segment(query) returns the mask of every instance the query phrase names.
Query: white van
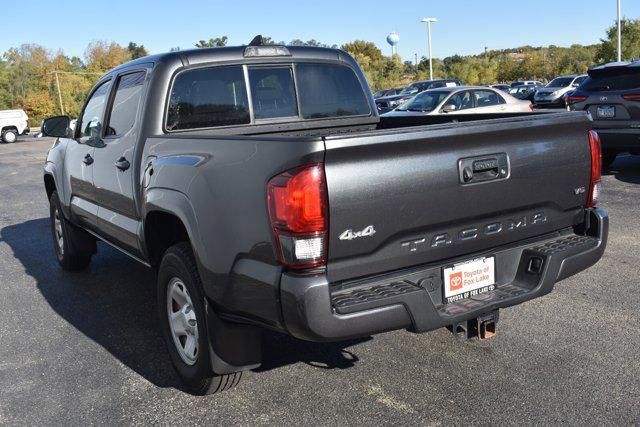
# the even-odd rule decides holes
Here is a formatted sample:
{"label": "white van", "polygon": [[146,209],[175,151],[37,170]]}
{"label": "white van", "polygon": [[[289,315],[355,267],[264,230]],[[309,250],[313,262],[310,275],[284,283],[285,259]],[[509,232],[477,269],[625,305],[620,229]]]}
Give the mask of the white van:
{"label": "white van", "polygon": [[29,133],[30,130],[28,126],[28,115],[21,109],[14,110],[0,110],[0,134],[2,142],[9,143],[15,142],[20,135]]}

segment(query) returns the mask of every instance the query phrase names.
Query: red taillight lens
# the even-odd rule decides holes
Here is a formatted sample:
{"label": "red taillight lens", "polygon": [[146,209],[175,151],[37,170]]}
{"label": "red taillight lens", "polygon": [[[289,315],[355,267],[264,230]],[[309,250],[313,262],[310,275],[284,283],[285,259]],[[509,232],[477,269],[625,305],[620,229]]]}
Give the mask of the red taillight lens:
{"label": "red taillight lens", "polygon": [[601,150],[601,145],[599,135],[594,131],[592,129],[589,133],[589,138],[591,158],[591,174],[590,185],[587,202],[585,207],[589,208],[594,207],[598,204],[601,191],[601,171],[602,167]]}
{"label": "red taillight lens", "polygon": [[589,98],[586,96],[571,96],[567,97],[567,103],[571,104],[585,101]]}
{"label": "red taillight lens", "polygon": [[529,108],[532,112],[534,109],[534,107],[532,103],[529,103]]}
{"label": "red taillight lens", "polygon": [[627,100],[640,100],[640,93],[626,93],[628,94],[623,94],[622,97]]}
{"label": "red taillight lens", "polygon": [[328,206],[326,184],[323,164],[315,164],[297,168],[287,171],[272,178],[267,184],[269,216],[275,236],[278,252],[281,262],[292,268],[307,268],[326,264],[328,216]]}

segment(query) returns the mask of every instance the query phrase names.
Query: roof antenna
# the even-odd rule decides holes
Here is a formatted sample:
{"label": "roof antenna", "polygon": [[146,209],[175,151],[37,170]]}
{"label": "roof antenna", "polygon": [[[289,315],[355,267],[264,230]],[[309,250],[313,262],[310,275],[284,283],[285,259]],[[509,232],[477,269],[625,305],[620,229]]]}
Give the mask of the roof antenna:
{"label": "roof antenna", "polygon": [[256,35],[251,41],[248,46],[262,46],[263,44],[263,39],[261,35]]}

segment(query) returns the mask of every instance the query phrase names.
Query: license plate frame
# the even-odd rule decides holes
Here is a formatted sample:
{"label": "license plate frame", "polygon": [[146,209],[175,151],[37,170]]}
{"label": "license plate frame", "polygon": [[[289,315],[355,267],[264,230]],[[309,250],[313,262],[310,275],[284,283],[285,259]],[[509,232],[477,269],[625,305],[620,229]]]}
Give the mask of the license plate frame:
{"label": "license plate frame", "polygon": [[611,119],[615,118],[616,114],[616,110],[615,106],[598,106],[597,109],[596,114],[598,118],[607,119]]}
{"label": "license plate frame", "polygon": [[466,260],[461,262],[446,266],[441,269],[442,273],[443,291],[443,301],[445,304],[463,300],[482,293],[494,290],[496,287],[496,279],[495,256],[485,256]]}

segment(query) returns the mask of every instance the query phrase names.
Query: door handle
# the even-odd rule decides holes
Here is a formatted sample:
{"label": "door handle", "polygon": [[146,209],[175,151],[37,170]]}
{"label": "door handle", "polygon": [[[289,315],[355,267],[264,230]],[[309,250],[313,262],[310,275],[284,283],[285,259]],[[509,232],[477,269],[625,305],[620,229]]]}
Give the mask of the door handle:
{"label": "door handle", "polygon": [[88,166],[89,165],[93,164],[94,160],[92,156],[88,153],[87,153],[83,159],[83,163]]}
{"label": "door handle", "polygon": [[115,166],[122,171],[126,171],[130,167],[130,163],[126,158],[122,157],[115,162]]}

